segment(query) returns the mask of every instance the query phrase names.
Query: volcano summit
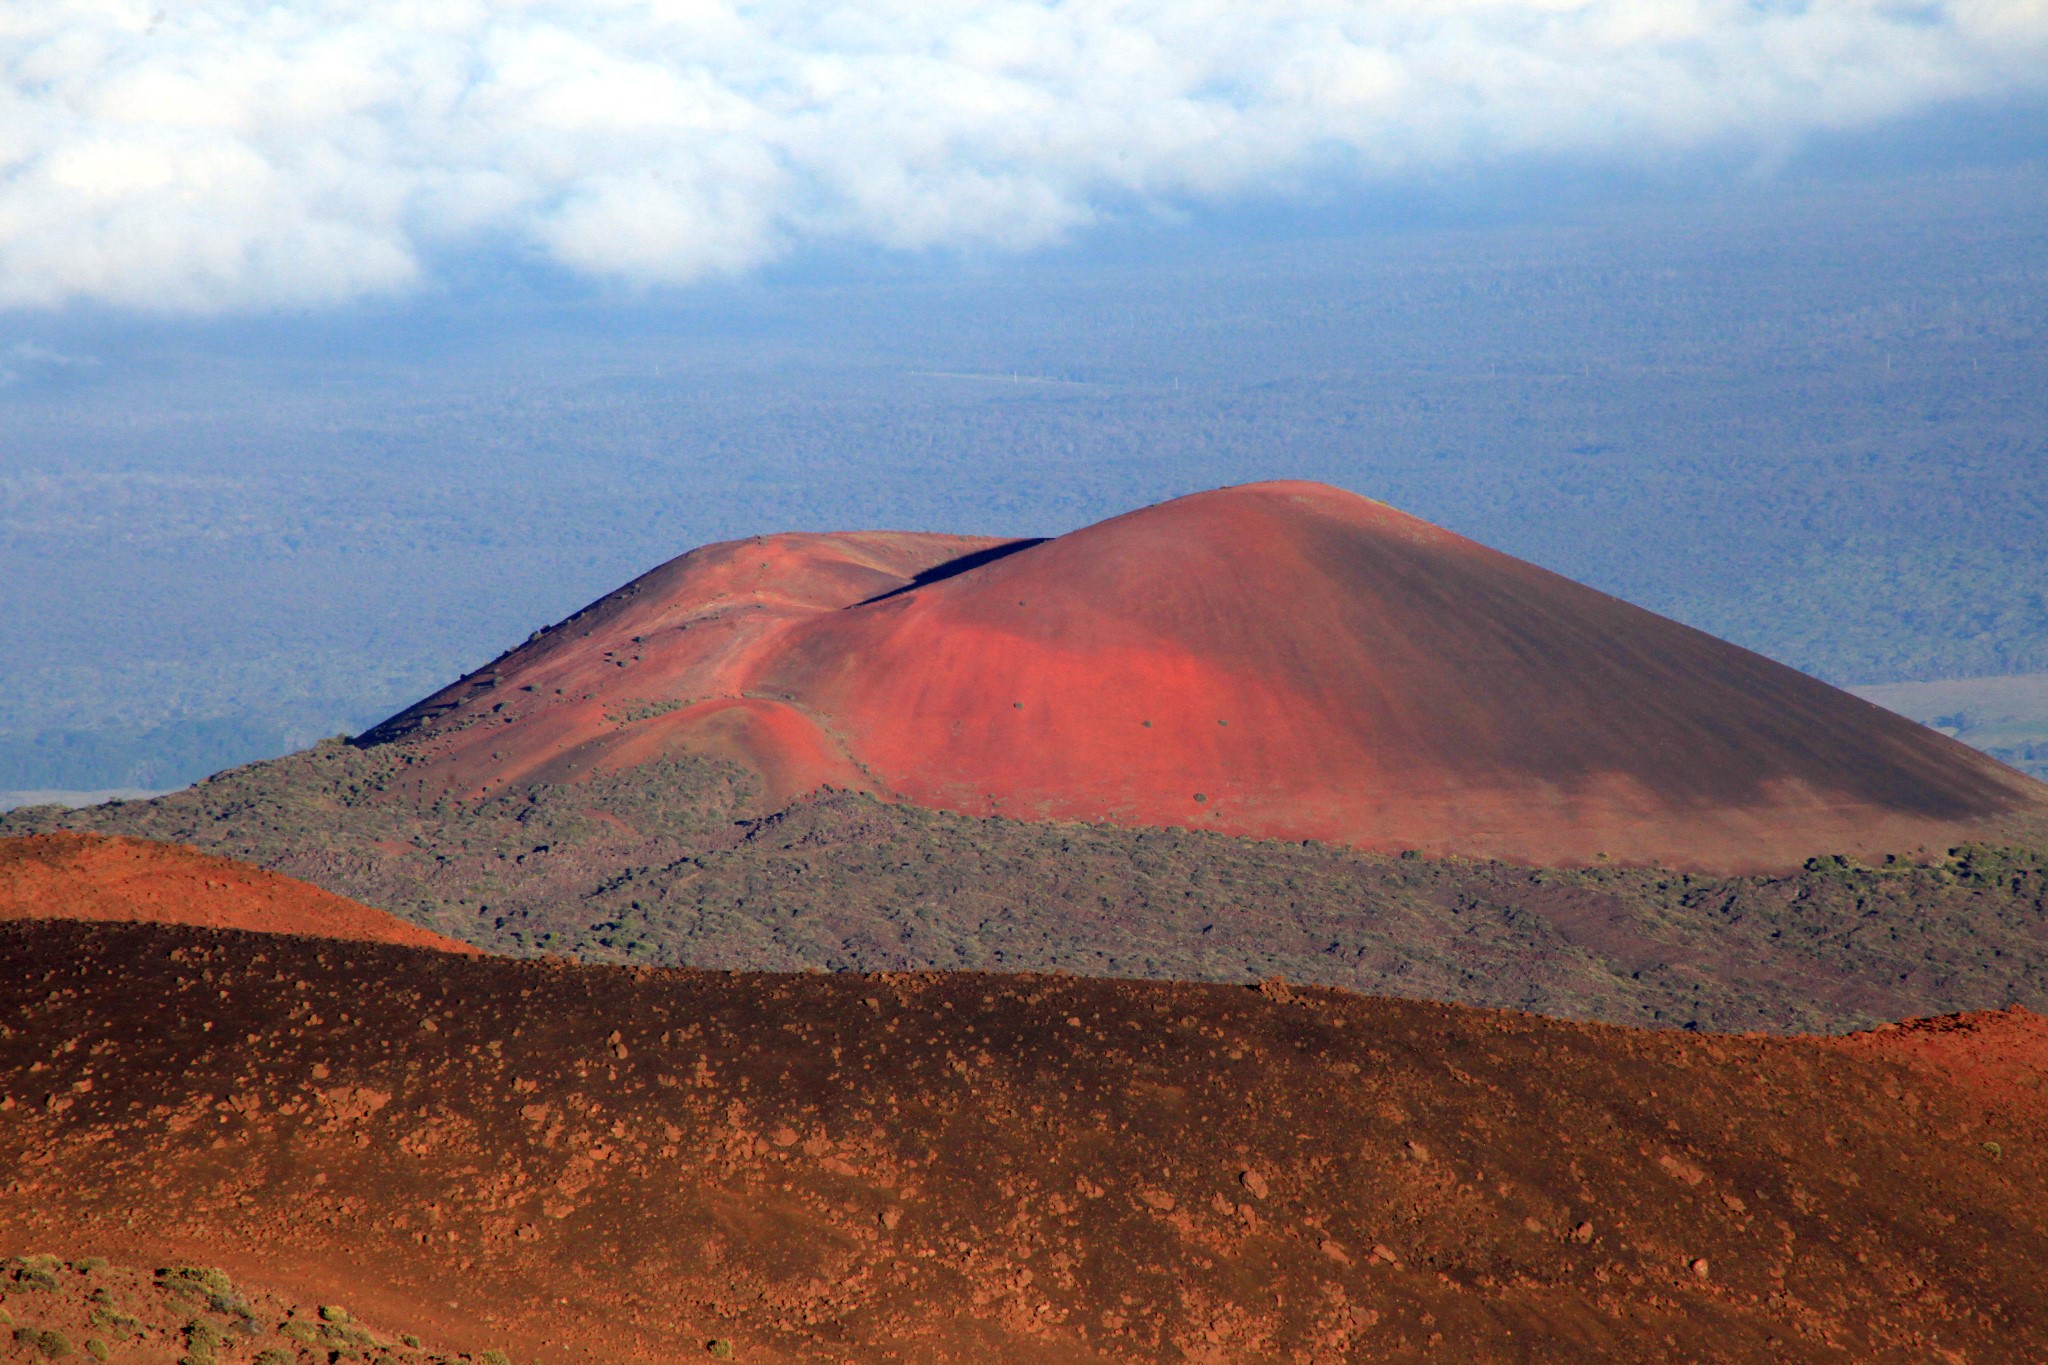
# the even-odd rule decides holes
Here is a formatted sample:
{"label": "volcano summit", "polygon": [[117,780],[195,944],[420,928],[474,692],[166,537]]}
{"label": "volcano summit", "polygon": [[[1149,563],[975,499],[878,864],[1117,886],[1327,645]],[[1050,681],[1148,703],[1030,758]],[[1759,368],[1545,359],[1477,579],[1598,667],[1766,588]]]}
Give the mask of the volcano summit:
{"label": "volcano summit", "polygon": [[2048,812],[2048,789],[1953,741],[1777,663],[1355,495],[1314,483],[1270,482],[1186,496],[1042,542],[899,533],[783,534],[705,546],[656,569],[365,735],[365,745],[406,739],[428,786],[465,797],[528,781],[571,782],[683,752],[724,757],[751,769],[772,801],[828,785],[973,815],[1191,827],[1233,834],[1568,866],[1606,858],[1706,871],[1768,870],[1825,850],[1864,854],[1957,843]]}

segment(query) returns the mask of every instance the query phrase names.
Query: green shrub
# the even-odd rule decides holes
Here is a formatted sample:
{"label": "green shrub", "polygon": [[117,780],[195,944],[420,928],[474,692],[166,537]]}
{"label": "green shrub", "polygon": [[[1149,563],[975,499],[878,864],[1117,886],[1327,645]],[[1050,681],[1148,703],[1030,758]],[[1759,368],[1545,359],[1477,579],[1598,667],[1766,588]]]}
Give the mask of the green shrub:
{"label": "green shrub", "polygon": [[253,1365],[295,1365],[296,1354],[276,1347],[268,1347],[258,1353],[254,1359]]}
{"label": "green shrub", "polygon": [[319,1338],[331,1347],[344,1351],[367,1351],[377,1345],[371,1334],[358,1324],[348,1321],[345,1315],[342,1321],[327,1320],[319,1329]]}
{"label": "green shrub", "polygon": [[39,1330],[29,1326],[15,1330],[14,1339],[17,1344],[39,1352],[46,1358],[54,1360],[69,1356],[73,1349],[69,1341],[62,1333],[52,1330]]}
{"label": "green shrub", "polygon": [[95,1328],[104,1328],[140,1338],[145,1334],[145,1328],[138,1319],[103,1306],[96,1306],[88,1314],[88,1325]]}
{"label": "green shrub", "polygon": [[501,1350],[492,1349],[483,1351],[478,1358],[481,1365],[510,1365],[509,1355]]}
{"label": "green shrub", "polygon": [[415,1350],[420,1349],[422,1345],[421,1339],[417,1335],[410,1333],[401,1333],[399,1339],[404,1346]]}
{"label": "green shrub", "polygon": [[350,1321],[350,1315],[346,1309],[339,1305],[323,1305],[318,1308],[318,1315],[323,1322],[332,1323],[346,1323]]}
{"label": "green shrub", "polygon": [[8,1262],[8,1287],[15,1290],[40,1291],[53,1291],[58,1287],[54,1266],[41,1263],[54,1258],[30,1257],[16,1259]]}
{"label": "green shrub", "polygon": [[224,1271],[216,1268],[182,1265],[158,1269],[156,1273],[158,1280],[166,1290],[193,1294],[199,1296],[232,1298],[234,1291],[232,1281]]}
{"label": "green shrub", "polygon": [[280,1334],[309,1348],[319,1346],[321,1339],[319,1330],[310,1322],[301,1320],[284,1322],[278,1329]]}
{"label": "green shrub", "polygon": [[715,1358],[722,1359],[731,1359],[734,1355],[734,1349],[731,1343],[724,1339],[712,1339],[706,1343],[706,1351]]}
{"label": "green shrub", "polygon": [[110,1352],[104,1341],[96,1337],[86,1339],[85,1349],[96,1361],[105,1362],[109,1359]]}
{"label": "green shrub", "polygon": [[227,1344],[225,1336],[208,1323],[195,1319],[185,1325],[183,1333],[188,1353],[192,1356],[209,1359],[218,1355],[221,1347]]}
{"label": "green shrub", "polygon": [[248,1319],[254,1317],[254,1310],[237,1292],[208,1294],[206,1301],[207,1306],[216,1313]]}
{"label": "green shrub", "polygon": [[1983,888],[2007,886],[2019,891],[2029,878],[2043,871],[2044,855],[2028,849],[1969,844],[1950,849],[1954,875],[1964,885]]}

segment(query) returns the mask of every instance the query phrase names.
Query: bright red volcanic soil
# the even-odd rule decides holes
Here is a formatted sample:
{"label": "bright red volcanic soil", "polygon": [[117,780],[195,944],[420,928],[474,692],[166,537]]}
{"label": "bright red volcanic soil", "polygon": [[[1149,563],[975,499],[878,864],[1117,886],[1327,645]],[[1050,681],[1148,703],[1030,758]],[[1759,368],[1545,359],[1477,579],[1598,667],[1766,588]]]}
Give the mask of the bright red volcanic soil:
{"label": "bright red volcanic soil", "polygon": [[2013,1113],[2048,1113],[2042,1092],[2048,1088],[2048,1017],[2016,1006],[2003,1010],[1913,1020],[1831,1040],[1840,1048],[1885,1057],[1942,1079],[1945,1084],[1974,1093],[1984,1104]]}
{"label": "bright red volcanic soil", "polygon": [[770,801],[831,784],[971,814],[1153,825],[1557,865],[1612,859],[1725,872],[1788,867],[1817,852],[1875,853],[1951,844],[2048,813],[2048,789],[1958,743],[1773,662],[1347,492],[1311,483],[1266,483],[1183,497],[1040,543],[900,534],[782,535],[706,547],[665,565],[371,733],[372,741],[412,735],[429,754],[422,778],[461,795],[531,778],[566,780],[684,750],[726,755],[758,772]]}
{"label": "bright red volcanic soil", "polygon": [[[688,1361],[723,1341],[738,1362],[1484,1362],[1490,1365],[2037,1362],[2048,1358],[2048,1056],[2040,1018],[2017,1010],[1830,1040],[1651,1032],[1323,990],[960,973],[808,976],[586,967],[154,924],[0,923],[0,1255],[104,1256],[127,1266],[210,1265],[285,1302],[346,1305],[381,1338],[403,1328],[440,1354],[505,1349],[517,1365]],[[275,1331],[282,1308],[260,1302],[248,1336],[227,1321],[217,1365],[327,1365],[349,1342]],[[95,1331],[89,1302],[62,1305],[0,1261],[0,1300],[30,1330]],[[118,1365],[164,1365],[177,1351],[102,1319]],[[338,1359],[431,1365],[396,1345]],[[82,1301],[93,1279],[64,1270],[55,1289]]]}
{"label": "bright red volcanic soil", "polygon": [[473,954],[477,949],[286,876],[180,845],[122,837],[61,833],[0,840],[0,920],[49,919],[152,922],[375,942]]}

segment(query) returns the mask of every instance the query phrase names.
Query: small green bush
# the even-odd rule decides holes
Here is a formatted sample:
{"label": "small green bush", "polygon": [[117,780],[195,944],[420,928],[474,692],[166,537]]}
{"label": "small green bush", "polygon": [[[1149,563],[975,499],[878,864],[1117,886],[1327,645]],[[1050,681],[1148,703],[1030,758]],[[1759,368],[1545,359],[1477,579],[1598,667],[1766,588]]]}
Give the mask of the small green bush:
{"label": "small green bush", "polygon": [[321,1339],[319,1331],[312,1323],[301,1320],[284,1322],[278,1329],[280,1334],[309,1348],[318,1346]]}
{"label": "small green bush", "polygon": [[87,1321],[90,1327],[107,1329],[140,1338],[145,1334],[145,1328],[138,1319],[103,1306],[96,1306],[89,1312]]}
{"label": "small green bush", "polygon": [[295,1365],[296,1354],[276,1347],[268,1347],[258,1353],[254,1359],[253,1365]]}
{"label": "small green bush", "polygon": [[105,1362],[109,1359],[110,1352],[104,1341],[96,1337],[86,1339],[85,1349],[96,1361]]}
{"label": "small green bush", "polygon": [[345,1308],[339,1305],[323,1305],[318,1308],[318,1315],[323,1322],[332,1323],[346,1323],[350,1321],[350,1315]]}
{"label": "small green bush", "polygon": [[366,1352],[375,1347],[377,1343],[371,1334],[360,1325],[347,1320],[345,1316],[341,1321],[327,1321],[319,1329],[319,1339],[331,1347],[345,1352],[352,1351]]}
{"label": "small green bush", "polygon": [[43,1258],[23,1258],[10,1263],[8,1287],[15,1290],[38,1291],[54,1291],[58,1283],[53,1269],[34,1263]]}
{"label": "small green bush", "polygon": [[208,1323],[195,1319],[188,1322],[183,1331],[188,1354],[196,1357],[209,1358],[217,1356],[221,1347],[227,1344],[224,1335]]}
{"label": "small green bush", "polygon": [[722,1359],[731,1359],[734,1355],[734,1349],[731,1343],[724,1339],[713,1339],[706,1343],[706,1351],[715,1358]]}
{"label": "small green bush", "polygon": [[233,1297],[235,1288],[226,1272],[216,1268],[182,1265],[159,1269],[156,1276],[164,1288],[173,1292],[185,1292],[204,1297],[218,1296]]}
{"label": "small green bush", "polygon": [[410,1333],[401,1333],[399,1339],[402,1344],[411,1349],[421,1349],[422,1341],[417,1335]]}
{"label": "small green bush", "polygon": [[47,1359],[60,1359],[70,1355],[73,1349],[70,1342],[62,1333],[52,1330],[40,1330],[29,1326],[15,1330],[14,1339],[17,1344],[39,1352]]}
{"label": "small green bush", "polygon": [[501,1350],[492,1349],[483,1351],[478,1358],[481,1365],[510,1365],[509,1355]]}
{"label": "small green bush", "polygon": [[206,1300],[207,1306],[213,1311],[223,1315],[240,1317],[245,1319],[253,1317],[254,1311],[238,1293],[210,1293]]}

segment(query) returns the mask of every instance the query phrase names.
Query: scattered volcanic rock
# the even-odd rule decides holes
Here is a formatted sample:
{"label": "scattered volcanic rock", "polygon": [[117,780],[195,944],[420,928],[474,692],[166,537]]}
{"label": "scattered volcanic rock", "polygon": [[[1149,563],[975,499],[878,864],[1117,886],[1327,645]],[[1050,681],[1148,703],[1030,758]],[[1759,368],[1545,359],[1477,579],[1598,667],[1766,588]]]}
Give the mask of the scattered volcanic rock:
{"label": "scattered volcanic rock", "polygon": [[1704,1031],[1841,1032],[1894,1020],[2023,1004],[2048,1010],[2048,848],[1972,846],[1871,867],[1824,855],[1795,873],[1717,877],[1613,866],[1566,869],[1366,853],[1330,844],[1236,838],[1199,831],[969,817],[850,792],[819,793],[763,818],[741,818],[749,783],[732,765],[690,756],[466,802],[406,794],[407,748],[328,743],[148,801],[0,815],[0,835],[70,828],[187,843],[286,873],[488,949],[521,956],[550,951],[598,961],[780,971],[972,969],[1240,982],[1277,976],[1356,991]]}
{"label": "scattered volcanic rock", "polygon": [[475,953],[477,949],[289,877],[180,845],[77,833],[53,833],[0,840],[0,920],[47,919],[153,922],[347,939]]}
{"label": "scattered volcanic rock", "polygon": [[414,774],[424,786],[468,797],[523,782],[573,780],[682,752],[733,758],[758,774],[770,805],[826,784],[969,814],[1156,825],[1563,866],[1609,859],[1719,872],[1789,868],[1815,852],[1873,853],[1952,844],[2048,810],[2048,788],[1934,732],[1783,666],[1350,493],[1311,483],[1267,483],[1183,497],[1044,542],[887,534],[781,535],[705,547],[656,570],[369,733],[366,743],[410,739],[426,759]]}
{"label": "scattered volcanic rock", "polygon": [[2018,1361],[2048,1357],[2048,1080],[2038,1018],[2021,1012],[1911,1026],[1848,1040],[1655,1033],[1268,983],[1260,988],[972,974],[785,976],[585,967],[173,926],[42,922],[0,924],[0,1251],[215,1266],[297,1302],[336,1303],[462,1349],[501,1348],[516,1361],[697,1359],[715,1341],[736,1360],[1698,1362]]}

